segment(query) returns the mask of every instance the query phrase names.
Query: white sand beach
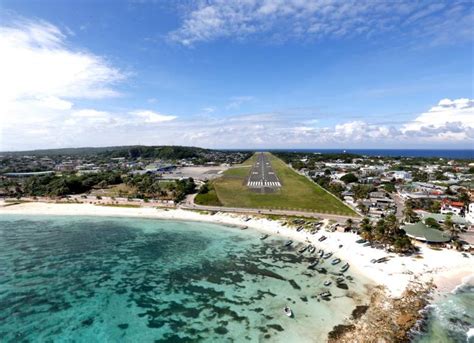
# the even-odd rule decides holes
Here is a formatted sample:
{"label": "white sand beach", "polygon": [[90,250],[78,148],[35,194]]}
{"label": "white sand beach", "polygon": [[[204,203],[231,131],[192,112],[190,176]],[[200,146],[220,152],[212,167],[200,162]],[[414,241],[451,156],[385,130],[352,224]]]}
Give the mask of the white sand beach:
{"label": "white sand beach", "polygon": [[[150,218],[195,221],[203,221],[228,225],[246,226],[269,234],[282,236],[296,241],[313,243],[316,247],[332,252],[337,256],[350,263],[351,270],[362,274],[376,283],[385,286],[390,295],[394,297],[399,297],[410,281],[423,282],[433,280],[439,291],[444,292],[450,292],[458,285],[469,280],[474,283],[474,257],[464,257],[460,252],[445,249],[435,250],[425,245],[420,244],[420,256],[406,257],[390,254],[382,250],[363,246],[355,242],[361,237],[352,233],[328,232],[323,229],[314,235],[308,233],[304,231],[298,232],[293,228],[282,226],[279,221],[254,217],[250,220],[246,221],[247,216],[225,213],[217,213],[213,215],[200,212],[177,209],[159,209],[148,207],[140,207],[134,208],[99,206],[91,204],[57,204],[53,203],[31,202],[7,206],[0,201],[0,214],[37,215],[76,215]],[[385,263],[372,264],[370,260],[388,256],[389,260]],[[323,242],[317,241],[323,234],[328,238]]]}

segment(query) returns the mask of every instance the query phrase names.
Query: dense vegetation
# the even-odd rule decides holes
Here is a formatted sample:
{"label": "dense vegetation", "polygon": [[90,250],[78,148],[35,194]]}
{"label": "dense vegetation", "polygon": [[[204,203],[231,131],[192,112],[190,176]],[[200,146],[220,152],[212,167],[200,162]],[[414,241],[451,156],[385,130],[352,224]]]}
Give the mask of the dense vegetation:
{"label": "dense vegetation", "polygon": [[413,251],[414,247],[410,239],[406,234],[404,230],[400,229],[400,225],[395,215],[390,215],[385,218],[379,219],[374,226],[368,218],[363,219],[360,225],[360,234],[362,237],[370,242],[391,246],[395,252],[404,253]]}

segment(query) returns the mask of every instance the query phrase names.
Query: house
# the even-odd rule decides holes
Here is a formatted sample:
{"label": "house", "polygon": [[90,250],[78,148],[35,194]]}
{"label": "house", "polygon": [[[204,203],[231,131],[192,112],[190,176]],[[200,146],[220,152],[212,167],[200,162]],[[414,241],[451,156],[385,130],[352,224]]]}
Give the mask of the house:
{"label": "house", "polygon": [[408,237],[413,238],[413,239],[427,243],[448,243],[451,239],[449,235],[443,231],[432,228],[429,227],[422,222],[418,222],[418,223],[406,225],[402,228],[406,233]]}
{"label": "house", "polygon": [[465,218],[468,223],[472,225],[474,225],[474,203],[470,203],[468,207],[468,209],[465,215]]}
{"label": "house", "polygon": [[462,215],[464,212],[464,205],[462,202],[458,202],[452,201],[448,199],[444,199],[442,202],[440,213],[443,214],[451,214]]}

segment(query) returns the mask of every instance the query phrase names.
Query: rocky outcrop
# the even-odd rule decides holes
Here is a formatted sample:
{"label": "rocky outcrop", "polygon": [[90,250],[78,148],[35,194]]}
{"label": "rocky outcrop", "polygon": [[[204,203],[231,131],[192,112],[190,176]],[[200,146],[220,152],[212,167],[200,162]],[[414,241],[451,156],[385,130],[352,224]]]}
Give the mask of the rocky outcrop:
{"label": "rocky outcrop", "polygon": [[384,288],[380,286],[376,287],[371,291],[370,302],[368,307],[359,306],[353,312],[351,319],[345,323],[337,326],[329,333],[328,340],[331,343],[343,343],[347,342],[356,343],[368,343],[409,342],[409,332],[423,316],[422,310],[428,303],[431,298],[430,295],[434,287],[432,284],[423,284],[411,282],[400,298],[392,298],[388,296]]}

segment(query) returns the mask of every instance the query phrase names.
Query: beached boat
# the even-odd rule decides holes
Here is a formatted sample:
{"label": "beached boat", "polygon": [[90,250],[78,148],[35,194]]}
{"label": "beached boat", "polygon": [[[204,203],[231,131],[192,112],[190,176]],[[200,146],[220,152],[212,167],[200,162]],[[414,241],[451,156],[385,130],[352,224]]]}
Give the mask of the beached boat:
{"label": "beached boat", "polygon": [[269,237],[269,235],[267,234],[263,234],[260,238],[260,240],[263,240]]}
{"label": "beached boat", "polygon": [[311,254],[315,252],[316,248],[314,246],[310,246],[308,250]]}
{"label": "beached boat", "polygon": [[245,230],[248,229],[248,226],[245,226],[241,227],[241,230]]}
{"label": "beached boat", "polygon": [[303,226],[299,226],[296,230],[298,232],[302,231],[304,227]]}
{"label": "beached boat", "polygon": [[298,250],[299,253],[303,253],[309,248],[306,246],[304,246]]}
{"label": "beached boat", "polygon": [[341,268],[341,272],[344,272],[348,270],[349,268],[349,263],[345,263]]}
{"label": "beached boat", "polygon": [[323,255],[324,260],[325,259],[331,258],[330,257],[334,254],[331,252],[329,252]]}
{"label": "beached boat", "polygon": [[293,313],[290,307],[286,306],[284,309],[284,314],[285,312],[286,316],[291,317],[293,317]]}
{"label": "beached boat", "polygon": [[337,283],[340,284],[338,283],[342,283],[346,280],[342,277],[338,277],[336,280]]}
{"label": "beached boat", "polygon": [[315,269],[320,273],[326,273],[327,272],[325,268],[321,267]]}
{"label": "beached boat", "polygon": [[321,293],[318,295],[322,298],[329,298],[331,295],[332,294],[328,291],[326,291]]}
{"label": "beached boat", "polygon": [[360,239],[356,241],[356,243],[361,244],[368,242],[364,239]]}
{"label": "beached boat", "polygon": [[291,240],[289,240],[285,242],[284,246],[288,247],[292,245],[293,241]]}
{"label": "beached boat", "polygon": [[324,282],[324,286],[330,286],[332,282],[333,281],[328,280]]}
{"label": "beached boat", "polygon": [[325,236],[323,236],[318,239],[320,242],[321,242],[327,239],[327,237]]}
{"label": "beached boat", "polygon": [[347,278],[345,279],[352,281],[353,279],[353,277],[349,275],[345,277]]}
{"label": "beached boat", "polygon": [[324,254],[324,250],[320,249],[319,251],[319,255],[321,258]]}
{"label": "beached boat", "polygon": [[334,265],[335,265],[341,262],[341,259],[337,258],[336,258],[332,260],[331,264]]}
{"label": "beached boat", "polygon": [[319,263],[319,259],[316,259],[315,261],[311,263],[308,267],[308,269],[314,269],[317,265]]}

